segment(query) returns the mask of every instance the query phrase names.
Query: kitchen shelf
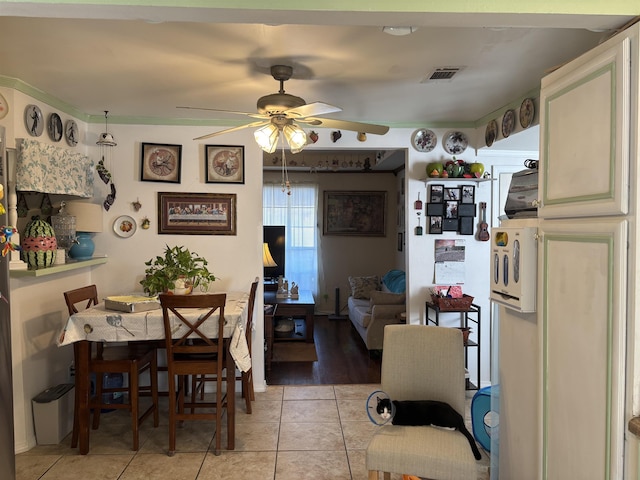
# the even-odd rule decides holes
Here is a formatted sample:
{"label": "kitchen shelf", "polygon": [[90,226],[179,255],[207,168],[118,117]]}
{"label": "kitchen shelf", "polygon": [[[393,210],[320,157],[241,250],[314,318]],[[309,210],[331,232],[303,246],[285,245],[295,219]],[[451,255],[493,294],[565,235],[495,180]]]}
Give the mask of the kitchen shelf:
{"label": "kitchen shelf", "polygon": [[485,182],[494,181],[496,178],[475,178],[455,177],[449,178],[451,177],[429,177],[420,179],[426,184],[433,182],[466,182],[481,183]]}
{"label": "kitchen shelf", "polygon": [[[448,310],[444,311],[430,301],[426,301],[426,325],[433,324],[439,327],[439,314],[456,313],[460,314],[460,327],[470,327],[470,323],[475,325],[476,332],[472,331],[470,336],[473,334],[476,340],[474,342],[470,337],[464,346],[465,356],[465,368],[468,368],[468,348],[476,348],[477,358],[477,380],[475,385],[469,380],[467,380],[466,390],[479,390],[480,386],[481,355],[480,348],[480,335],[481,313],[481,306],[472,303],[468,310]],[[434,312],[434,318],[430,318],[430,311]]]}
{"label": "kitchen shelf", "polygon": [[25,277],[39,277],[61,273],[87,267],[99,265],[107,263],[107,257],[98,257],[87,260],[75,261],[42,269],[30,270],[25,269],[17,270],[10,270],[10,277],[16,278]]}

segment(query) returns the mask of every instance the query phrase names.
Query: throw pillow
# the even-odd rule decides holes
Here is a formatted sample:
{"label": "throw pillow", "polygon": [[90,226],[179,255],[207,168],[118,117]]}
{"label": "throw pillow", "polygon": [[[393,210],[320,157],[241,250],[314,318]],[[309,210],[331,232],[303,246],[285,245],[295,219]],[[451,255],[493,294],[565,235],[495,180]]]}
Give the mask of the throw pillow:
{"label": "throw pillow", "polygon": [[387,287],[390,292],[399,293],[403,293],[406,289],[405,277],[405,272],[401,270],[391,270],[385,274],[382,280],[384,285]]}
{"label": "throw pillow", "polygon": [[380,291],[376,291],[374,292],[370,292],[370,306],[372,307],[375,305],[401,305],[405,304],[406,299],[406,295],[403,293],[392,293]]}
{"label": "throw pillow", "polygon": [[380,280],[378,276],[369,276],[367,277],[350,277],[348,278],[351,289],[351,294],[353,298],[358,299],[370,299],[370,292],[373,291],[379,290],[380,286]]}

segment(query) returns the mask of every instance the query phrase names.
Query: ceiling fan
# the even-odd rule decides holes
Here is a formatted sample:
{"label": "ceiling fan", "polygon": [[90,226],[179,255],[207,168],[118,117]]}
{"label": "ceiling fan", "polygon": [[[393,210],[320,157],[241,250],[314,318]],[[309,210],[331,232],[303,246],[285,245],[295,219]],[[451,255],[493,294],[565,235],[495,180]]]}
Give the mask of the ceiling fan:
{"label": "ceiling fan", "polygon": [[[319,116],[342,111],[341,108],[321,102],[306,103],[302,98],[286,93],[284,89],[284,82],[290,79],[293,73],[293,67],[285,65],[273,65],[270,69],[271,74],[275,80],[280,82],[279,92],[261,97],[257,102],[258,113],[251,113],[199,107],[191,107],[185,106],[176,108],[213,111],[218,112],[245,115],[259,120],[254,122],[205,135],[196,138],[193,140],[201,140],[251,127],[266,127],[271,130],[266,134],[276,135],[273,144],[282,130],[289,141],[287,134],[296,129],[304,133],[294,122],[311,126],[341,129],[381,135],[386,134],[390,127],[380,125],[324,118],[317,118]],[[300,151],[302,147],[296,150]]]}

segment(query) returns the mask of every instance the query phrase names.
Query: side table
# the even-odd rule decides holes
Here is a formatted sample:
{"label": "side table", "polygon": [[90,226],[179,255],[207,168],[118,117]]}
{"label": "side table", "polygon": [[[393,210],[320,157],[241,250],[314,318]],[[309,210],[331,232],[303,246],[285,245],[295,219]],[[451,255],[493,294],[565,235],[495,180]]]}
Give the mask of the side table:
{"label": "side table", "polygon": [[475,340],[469,339],[465,344],[465,367],[468,368],[468,348],[476,348],[477,360],[477,381],[475,385],[469,381],[467,383],[467,390],[478,390],[480,386],[481,354],[480,350],[481,306],[472,303],[468,310],[449,310],[443,311],[436,305],[427,300],[426,305],[426,325],[430,323],[439,327],[440,321],[440,315],[443,313],[458,313],[460,317],[460,327],[470,327],[473,323],[476,331],[474,336]]}
{"label": "side table", "polygon": [[277,305],[273,304],[264,304],[264,331],[266,346],[265,353],[266,365],[267,373],[271,370],[272,353],[273,349],[274,325],[274,318],[277,309]]}

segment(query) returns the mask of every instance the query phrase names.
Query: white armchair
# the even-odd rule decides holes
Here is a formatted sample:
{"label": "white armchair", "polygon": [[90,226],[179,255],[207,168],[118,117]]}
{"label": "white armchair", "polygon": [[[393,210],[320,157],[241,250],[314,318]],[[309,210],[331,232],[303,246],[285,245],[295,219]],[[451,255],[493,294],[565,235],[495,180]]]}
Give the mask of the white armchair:
{"label": "white armchair", "polygon": [[[462,333],[457,329],[433,326],[407,325],[390,325],[385,327],[381,377],[381,389],[395,400],[435,400],[447,403],[464,416],[465,402],[465,375]],[[478,470],[477,464],[466,437],[457,430],[449,430],[428,426],[398,426],[389,424],[381,427],[371,440],[366,450],[366,467],[369,472],[369,480],[377,480],[380,471],[385,473],[385,479],[390,479],[390,473],[413,475],[433,479],[469,480],[477,478]]]}

